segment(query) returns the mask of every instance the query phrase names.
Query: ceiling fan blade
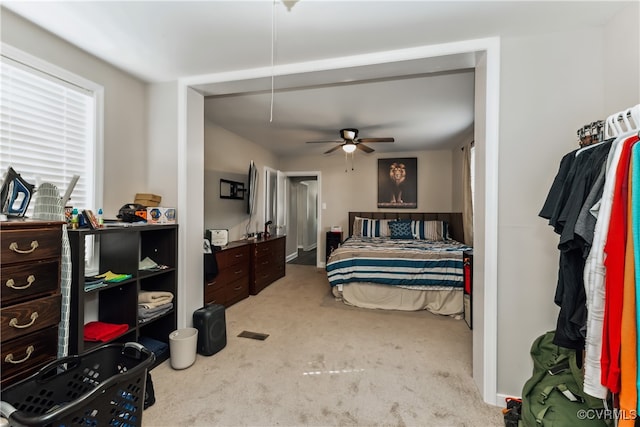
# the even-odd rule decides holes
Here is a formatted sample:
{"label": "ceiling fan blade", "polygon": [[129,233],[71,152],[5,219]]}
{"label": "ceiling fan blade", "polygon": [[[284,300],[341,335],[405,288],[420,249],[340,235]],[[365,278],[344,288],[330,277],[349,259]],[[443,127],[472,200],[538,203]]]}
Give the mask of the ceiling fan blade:
{"label": "ceiling fan blade", "polygon": [[340,145],[336,146],[331,149],[330,149],[323,154],[329,154],[341,148],[342,146],[343,145]]}
{"label": "ceiling fan blade", "polygon": [[371,152],[375,151],[375,150],[361,143],[359,143],[355,146],[359,149],[367,153],[371,153]]}
{"label": "ceiling fan blade", "polygon": [[342,143],[345,141],[341,140],[319,140],[317,141],[306,141],[306,143],[332,143],[330,142],[337,143]]}
{"label": "ceiling fan blade", "polygon": [[379,142],[393,142],[395,141],[394,138],[388,137],[386,138],[364,138],[358,139],[358,142],[374,143]]}

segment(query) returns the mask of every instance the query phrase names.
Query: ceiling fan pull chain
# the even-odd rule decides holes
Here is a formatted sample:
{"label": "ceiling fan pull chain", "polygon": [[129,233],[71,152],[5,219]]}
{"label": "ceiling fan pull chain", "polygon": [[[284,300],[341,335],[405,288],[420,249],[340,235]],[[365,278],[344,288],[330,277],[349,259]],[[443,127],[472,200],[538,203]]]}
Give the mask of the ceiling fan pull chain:
{"label": "ceiling fan pull chain", "polygon": [[274,56],[275,34],[275,20],[276,0],[273,0],[272,11],[272,17],[271,40],[271,91],[270,114],[270,124],[273,120],[273,115],[274,93]]}

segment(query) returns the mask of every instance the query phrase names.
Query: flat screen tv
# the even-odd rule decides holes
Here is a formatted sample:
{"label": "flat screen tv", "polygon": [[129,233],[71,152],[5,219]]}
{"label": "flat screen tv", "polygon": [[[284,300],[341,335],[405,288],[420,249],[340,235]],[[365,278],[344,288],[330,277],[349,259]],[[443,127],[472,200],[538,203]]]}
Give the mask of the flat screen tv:
{"label": "flat screen tv", "polygon": [[254,214],[256,201],[258,180],[257,169],[253,160],[252,162],[251,160],[249,168],[247,181],[247,214],[251,216]]}

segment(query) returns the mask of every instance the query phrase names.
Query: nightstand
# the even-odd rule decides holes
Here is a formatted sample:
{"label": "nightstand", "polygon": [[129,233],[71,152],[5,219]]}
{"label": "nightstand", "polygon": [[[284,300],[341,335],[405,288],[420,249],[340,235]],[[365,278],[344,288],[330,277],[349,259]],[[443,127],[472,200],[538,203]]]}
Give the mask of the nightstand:
{"label": "nightstand", "polygon": [[330,254],[342,244],[343,233],[341,232],[328,231],[326,234],[326,243],[325,247],[326,251],[326,261],[328,261]]}

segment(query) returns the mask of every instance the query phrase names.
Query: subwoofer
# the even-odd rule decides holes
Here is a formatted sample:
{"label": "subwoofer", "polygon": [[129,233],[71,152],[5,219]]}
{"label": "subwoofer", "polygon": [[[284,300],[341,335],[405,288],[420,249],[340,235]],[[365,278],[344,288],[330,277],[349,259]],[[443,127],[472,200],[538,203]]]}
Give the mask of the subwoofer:
{"label": "subwoofer", "polygon": [[218,304],[211,304],[197,310],[193,313],[193,325],[198,331],[197,352],[206,356],[210,356],[222,350],[226,346],[227,338],[226,333],[225,306]]}

